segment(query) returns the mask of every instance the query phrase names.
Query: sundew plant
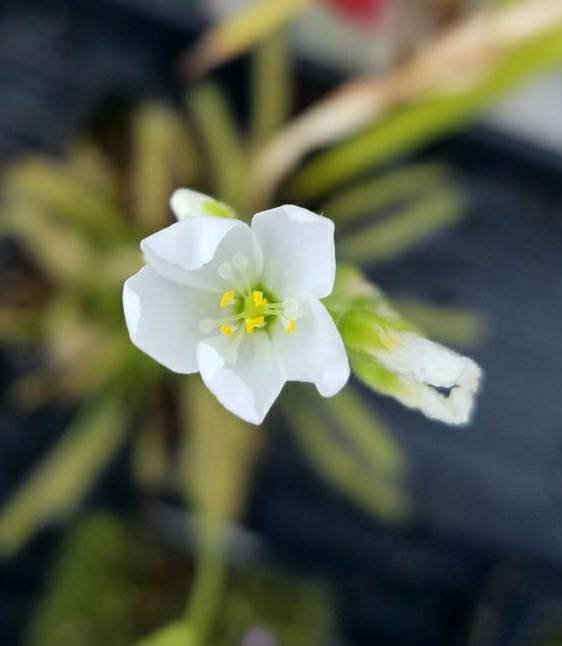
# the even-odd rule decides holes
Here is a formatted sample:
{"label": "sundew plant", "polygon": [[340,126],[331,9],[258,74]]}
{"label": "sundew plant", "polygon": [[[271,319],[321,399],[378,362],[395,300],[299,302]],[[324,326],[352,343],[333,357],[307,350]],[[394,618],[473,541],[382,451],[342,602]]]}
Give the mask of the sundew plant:
{"label": "sundew plant", "polygon": [[[435,162],[407,162],[407,155],[432,138],[459,126],[511,86],[562,59],[562,3],[527,0],[483,12],[430,43],[405,66],[382,77],[350,82],[294,117],[291,113],[292,82],[285,34],[244,29],[245,13],[219,28],[211,43],[227,37],[238,46],[216,48],[225,57],[251,47],[251,110],[247,124],[235,117],[224,89],[208,78],[189,84],[182,111],[159,102],[141,104],[133,112],[119,151],[88,135],[69,145],[59,159],[27,154],[3,172],[1,214],[5,234],[15,238],[30,261],[4,289],[0,321],[1,339],[14,348],[42,347],[45,359],[15,382],[11,395],[31,409],[56,399],[73,405],[77,412],[57,444],[22,482],[0,513],[0,551],[14,555],[43,525],[64,519],[74,512],[106,466],[131,436],[133,474],[140,489],[150,492],[179,491],[198,523],[198,567],[183,617],[141,643],[207,643],[226,569],[220,539],[223,527],[240,519],[253,469],[270,424],[284,422],[314,467],[333,485],[368,512],[395,522],[408,515],[409,503],[404,487],[405,459],[362,392],[366,387],[449,425],[469,422],[480,373],[475,363],[435,342],[469,342],[480,334],[475,315],[419,303],[394,304],[365,275],[376,275],[376,262],[390,260],[441,228],[452,225],[462,216],[462,200],[449,169]],[[170,228],[178,215],[184,229],[196,220],[221,221],[220,227],[246,227],[255,213],[290,203],[308,207],[333,222],[337,267],[333,286],[316,294],[337,334],[354,378],[320,397],[311,384],[296,384],[284,389],[259,429],[227,411],[202,384],[199,376],[178,375],[138,350],[129,339],[121,305],[122,284],[144,265],[138,243]],[[237,306],[243,334],[256,339],[273,314],[289,338],[298,333],[301,310],[288,300],[278,301],[256,280],[242,300],[239,288],[218,290],[213,308]],[[231,320],[217,323],[224,340],[239,333]],[[229,271],[248,268],[233,252]],[[184,195],[182,200],[169,209],[171,195]],[[400,158],[403,162],[390,171],[385,164]],[[279,27],[275,21],[259,23]]]}

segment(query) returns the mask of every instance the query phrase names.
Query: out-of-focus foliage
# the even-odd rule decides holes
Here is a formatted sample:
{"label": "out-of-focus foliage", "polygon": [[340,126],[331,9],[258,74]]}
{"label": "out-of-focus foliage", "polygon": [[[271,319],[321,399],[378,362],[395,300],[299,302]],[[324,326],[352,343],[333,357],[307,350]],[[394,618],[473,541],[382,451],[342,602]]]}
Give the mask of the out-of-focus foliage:
{"label": "out-of-focus foliage", "polygon": [[63,644],[73,644],[77,646],[127,646],[139,636],[168,621],[181,612],[188,586],[185,562],[138,536],[136,531],[108,516],[98,515],[83,521],[66,539],[52,571],[47,594],[42,601],[29,628],[26,643],[30,646],[53,646]]}
{"label": "out-of-focus foliage", "polygon": [[307,154],[326,145],[331,146],[308,162],[290,179],[287,191],[291,199],[309,200],[316,199],[348,180],[401,154],[407,153],[428,141],[463,125],[504,93],[537,73],[558,65],[562,59],[562,0],[519,0],[502,7],[494,6],[475,13],[429,41],[403,64],[383,75],[360,80],[354,79],[337,88],[324,99],[311,106],[277,133],[256,157],[249,173],[249,182],[257,186],[254,197],[257,207],[269,200],[283,181]]}
{"label": "out-of-focus foliage", "polygon": [[208,31],[194,49],[185,57],[185,65],[187,74],[197,76],[203,74],[213,67],[268,39],[271,34],[276,32],[287,22],[311,4],[314,0],[285,0],[281,3],[277,0],[258,0],[232,13],[227,19]]}
{"label": "out-of-focus foliage", "polygon": [[[133,643],[145,646],[191,646],[193,633],[188,623],[174,620],[181,612],[189,587],[192,570],[192,560],[164,548],[132,527],[109,515],[95,515],[84,520],[66,539],[52,571],[47,591],[29,627],[25,646],[59,646],[66,643],[75,646],[128,646]],[[216,646],[229,646],[240,643],[248,632],[266,626],[280,646],[308,646],[325,642],[330,624],[329,598],[324,591],[316,586],[264,570],[231,568],[228,573],[227,581],[217,602],[218,610],[213,619],[210,642]]]}
{"label": "out-of-focus foliage", "polygon": [[51,451],[39,467],[11,499],[0,517],[0,534],[3,552],[15,551],[39,525],[46,521],[63,518],[71,512],[89,489],[99,474],[100,469],[106,464],[120,446],[128,428],[124,408],[126,403],[118,398],[108,397],[98,403],[94,399],[69,427],[60,441]]}

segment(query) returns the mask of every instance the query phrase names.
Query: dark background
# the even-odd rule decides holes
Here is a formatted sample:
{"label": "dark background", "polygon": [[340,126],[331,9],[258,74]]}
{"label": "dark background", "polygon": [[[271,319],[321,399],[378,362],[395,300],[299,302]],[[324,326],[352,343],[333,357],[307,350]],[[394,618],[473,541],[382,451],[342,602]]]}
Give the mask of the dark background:
{"label": "dark background", "polygon": [[[469,216],[456,229],[439,234],[400,261],[378,267],[373,277],[387,292],[485,312],[491,325],[486,344],[473,354],[485,371],[484,389],[472,427],[456,431],[436,425],[386,399],[376,401],[405,450],[411,467],[409,487],[416,504],[416,517],[405,527],[380,526],[320,481],[282,428],[271,435],[246,522],[270,544],[274,559],[290,568],[327,578],[338,591],[338,605],[349,644],[494,645],[541,645],[553,629],[562,625],[562,354],[562,160],[474,126],[422,153],[450,161],[469,196]],[[0,9],[0,159],[6,160],[23,149],[59,150],[68,135],[91,123],[104,107],[117,108],[150,95],[182,96],[176,58],[201,27],[198,20],[176,2],[121,1],[32,1],[5,2]],[[41,586],[57,535],[53,530],[37,538],[18,559],[0,569],[0,644],[13,645]],[[0,413],[0,495],[4,501],[23,472],[51,445],[64,425],[64,413],[44,410],[34,419],[21,421],[4,405]],[[132,494],[116,463],[91,499],[125,506]],[[330,75],[303,65],[297,68],[302,101],[306,101],[330,84]],[[244,110],[244,61],[218,72],[240,110]],[[4,386],[19,367],[5,357],[0,365]],[[8,266],[12,247],[5,242],[0,250],[0,266]]]}

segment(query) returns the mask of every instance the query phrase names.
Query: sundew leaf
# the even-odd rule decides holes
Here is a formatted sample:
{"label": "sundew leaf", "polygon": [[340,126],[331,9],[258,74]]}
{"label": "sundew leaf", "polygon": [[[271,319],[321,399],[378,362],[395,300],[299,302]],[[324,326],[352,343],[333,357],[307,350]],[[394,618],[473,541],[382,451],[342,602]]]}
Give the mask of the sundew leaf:
{"label": "sundew leaf", "polygon": [[263,437],[255,427],[250,426],[224,409],[198,379],[190,379],[183,394],[184,417],[188,422],[184,429],[180,458],[180,477],[185,499],[194,505],[198,522],[197,572],[185,615],[192,628],[196,644],[207,643],[206,639],[217,612],[217,606],[224,585],[225,571],[224,555],[221,539],[224,523],[235,521],[239,517],[246,499],[255,460]]}
{"label": "sundew leaf", "polygon": [[151,635],[141,640],[136,642],[136,646],[198,646],[188,622],[177,621],[157,631]]}
{"label": "sundew leaf", "polygon": [[185,68],[190,76],[201,76],[215,66],[240,54],[265,39],[289,21],[312,3],[312,0],[254,0],[245,6],[227,16],[205,34],[199,42],[187,55],[185,59]]}
{"label": "sundew leaf", "polygon": [[190,91],[187,97],[188,105],[201,138],[204,152],[210,165],[210,173],[213,179],[214,187],[211,193],[237,211],[241,211],[240,206],[242,179],[247,163],[247,151],[237,128],[236,120],[222,92],[217,85],[211,82],[206,82]]}
{"label": "sundew leaf", "polygon": [[20,195],[7,198],[1,208],[3,219],[3,231],[18,238],[39,268],[58,286],[73,287],[88,281],[97,266],[98,252],[92,244],[92,240],[70,226],[56,225],[47,205],[26,195]]}
{"label": "sundew leaf", "polygon": [[[338,424],[338,429],[343,433],[344,441],[335,435],[329,424],[329,417],[322,416],[320,406],[312,404],[310,396],[299,395],[295,389],[291,389],[289,398],[283,400],[283,411],[300,446],[316,470],[339,491],[368,512],[385,519],[394,521],[404,518],[408,511],[408,500],[401,486],[389,476],[389,466],[393,463],[392,472],[399,462],[398,453],[390,457],[393,452],[388,443],[381,444],[376,451],[377,457],[375,465],[372,460],[374,447],[377,441],[376,437],[369,439],[355,427],[350,432],[350,427],[343,427]],[[367,427],[381,434],[374,417]],[[360,455],[368,442],[368,460]],[[337,411],[339,421],[344,410]],[[357,412],[357,402],[353,402],[353,409]],[[361,411],[361,417],[365,419],[365,411]]]}
{"label": "sundew leaf", "polygon": [[135,524],[128,524],[116,517],[101,512],[85,517],[65,535],[49,569],[49,575],[38,605],[28,622],[23,643],[27,646],[129,646],[145,635],[150,634],[160,626],[166,625],[181,613],[189,584],[189,561],[168,550]]}
{"label": "sundew leaf", "polygon": [[127,414],[125,406],[118,395],[114,394],[87,402],[58,443],[46,456],[9,500],[0,513],[0,554],[11,555],[18,551],[33,533],[49,522],[65,518],[77,507],[104,467],[116,453],[124,438],[127,428]]}
{"label": "sundew leaf", "polygon": [[328,191],[365,171],[379,166],[400,155],[408,154],[440,136],[461,128],[480,111],[509,90],[520,84],[540,71],[555,67],[562,59],[562,30],[558,27],[527,41],[508,51],[490,73],[475,85],[470,84],[448,92],[432,93],[398,109],[381,121],[365,129],[357,135],[316,156],[299,171],[289,183],[287,193],[299,200],[310,200],[318,198]]}
{"label": "sundew leaf", "polygon": [[382,221],[377,221],[343,236],[338,242],[338,253],[343,259],[366,265],[388,260],[408,251],[430,235],[459,221],[463,214],[463,205],[459,193],[450,189],[441,189],[421,198],[412,205],[398,211]]}
{"label": "sundew leaf", "polygon": [[197,155],[184,119],[168,106],[156,103],[147,103],[139,107],[133,116],[132,125],[132,152],[130,185],[132,209],[135,220],[144,230],[151,231],[161,228],[166,225],[169,218],[169,198],[175,188],[190,185],[195,177]]}
{"label": "sundew leaf", "polygon": [[252,95],[251,126],[252,142],[254,146],[258,145],[275,132],[285,121],[291,109],[292,93],[291,74],[287,35],[279,31],[263,41],[252,55],[252,78],[251,91]]}
{"label": "sundew leaf", "polygon": [[[185,388],[183,398],[185,417],[187,423],[185,427],[180,458],[180,476],[187,501],[194,503],[197,509],[214,520],[222,522],[236,519],[243,508],[252,471],[263,437],[253,426],[248,425],[222,407],[198,379],[191,379]],[[211,487],[209,480],[209,473],[213,474]]]}
{"label": "sundew leaf", "polygon": [[450,344],[467,348],[479,346],[485,341],[490,327],[490,322],[485,314],[457,307],[443,306],[400,297],[393,297],[392,302],[405,318],[413,322],[418,326],[431,338],[442,343]]}
{"label": "sundew leaf", "polygon": [[118,176],[111,164],[108,157],[104,154],[98,145],[88,138],[83,138],[72,144],[69,148],[65,166],[69,172],[77,181],[103,196],[105,200],[115,203],[119,200],[118,189]]}
{"label": "sundew leaf", "polygon": [[371,218],[383,216],[385,210],[410,201],[423,194],[440,187],[446,182],[451,180],[447,168],[444,164],[429,162],[409,165],[389,172],[383,175],[361,181],[350,187],[345,188],[338,192],[321,205],[318,211],[334,220],[337,225],[337,231],[341,232],[342,228],[363,218]]}
{"label": "sundew leaf", "polygon": [[354,389],[350,388],[345,388],[335,397],[323,399],[321,402],[330,415],[336,422],[343,438],[348,441],[350,446],[360,454],[366,465],[378,473],[393,478],[400,478],[404,475],[406,468],[405,458],[398,445],[389,433],[382,422]]}
{"label": "sundew leaf", "polygon": [[67,166],[64,162],[56,162],[47,158],[38,156],[29,156],[12,165],[4,176],[2,182],[2,187],[7,194],[23,195],[29,200],[35,200],[42,208],[50,210],[53,217],[90,235],[92,240],[106,241],[112,242],[117,239],[124,238],[128,239],[130,235],[127,225],[113,200],[113,194],[106,195],[93,188],[86,180],[77,177],[73,163]]}

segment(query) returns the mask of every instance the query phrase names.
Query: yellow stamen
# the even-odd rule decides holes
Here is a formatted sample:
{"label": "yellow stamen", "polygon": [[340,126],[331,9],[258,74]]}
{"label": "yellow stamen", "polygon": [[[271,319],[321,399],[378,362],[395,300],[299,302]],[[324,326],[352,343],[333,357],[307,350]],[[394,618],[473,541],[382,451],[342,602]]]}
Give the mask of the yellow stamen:
{"label": "yellow stamen", "polygon": [[265,320],[264,316],[258,316],[246,319],[246,332],[251,335],[256,327],[260,328],[265,326]]}
{"label": "yellow stamen", "polygon": [[296,330],[296,322],[294,319],[290,319],[287,323],[285,328],[285,332],[289,334],[294,334]]}
{"label": "yellow stamen", "polygon": [[252,296],[253,302],[255,307],[260,307],[265,305],[268,303],[267,299],[263,297],[263,292],[258,290],[253,290],[252,292]]}
{"label": "yellow stamen", "polygon": [[237,293],[233,290],[227,290],[222,296],[220,300],[220,307],[223,308],[227,307],[234,299]]}
{"label": "yellow stamen", "polygon": [[220,325],[220,330],[223,335],[228,336],[232,336],[233,334],[233,330],[231,326],[225,323],[224,323]]}

